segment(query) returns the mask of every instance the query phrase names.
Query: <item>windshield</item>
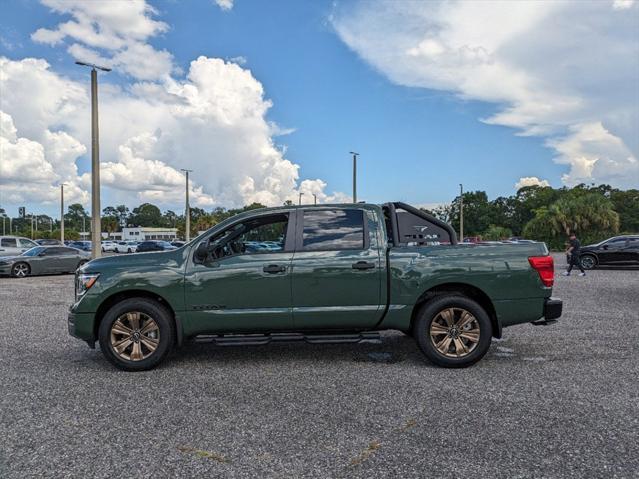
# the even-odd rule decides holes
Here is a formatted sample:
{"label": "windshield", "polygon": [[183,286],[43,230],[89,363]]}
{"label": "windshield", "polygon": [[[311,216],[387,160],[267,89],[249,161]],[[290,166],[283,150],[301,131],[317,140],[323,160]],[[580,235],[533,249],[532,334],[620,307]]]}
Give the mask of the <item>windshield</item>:
{"label": "windshield", "polygon": [[45,248],[41,247],[34,247],[22,253],[21,256],[28,256],[33,257],[31,256],[36,256],[41,252],[45,250]]}

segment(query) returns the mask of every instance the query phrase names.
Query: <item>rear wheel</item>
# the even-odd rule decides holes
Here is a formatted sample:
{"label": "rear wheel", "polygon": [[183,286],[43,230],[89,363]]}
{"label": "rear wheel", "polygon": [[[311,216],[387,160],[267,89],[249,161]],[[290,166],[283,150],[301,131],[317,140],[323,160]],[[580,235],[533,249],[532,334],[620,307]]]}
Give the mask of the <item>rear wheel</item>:
{"label": "rear wheel", "polygon": [[11,270],[11,275],[14,277],[18,278],[22,278],[27,276],[30,275],[31,271],[29,264],[23,262],[19,262],[19,263],[14,264]]}
{"label": "rear wheel", "polygon": [[595,268],[597,264],[597,260],[594,255],[587,254],[580,257],[581,266],[585,269],[590,270]]}
{"label": "rear wheel", "polygon": [[451,368],[458,368],[470,366],[480,360],[486,353],[490,347],[492,335],[492,325],[486,312],[478,303],[464,296],[458,295],[446,295],[437,297],[427,303],[418,314],[417,320],[414,325],[413,334],[421,350],[431,362],[439,366]]}
{"label": "rear wheel", "polygon": [[113,306],[105,315],[99,327],[99,341],[101,349],[108,360],[118,368],[129,371],[138,371],[152,369],[164,359],[174,344],[174,336],[170,313],[161,305],[155,301],[144,298],[130,298],[122,301]]}

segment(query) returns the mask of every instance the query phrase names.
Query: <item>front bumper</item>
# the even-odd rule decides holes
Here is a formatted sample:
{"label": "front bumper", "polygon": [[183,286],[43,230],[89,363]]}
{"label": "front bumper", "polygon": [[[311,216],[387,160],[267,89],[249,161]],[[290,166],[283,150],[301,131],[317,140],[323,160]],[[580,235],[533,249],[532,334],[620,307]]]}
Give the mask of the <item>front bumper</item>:
{"label": "front bumper", "polygon": [[557,298],[550,297],[545,299],[544,304],[543,313],[543,317],[540,319],[531,323],[531,324],[536,325],[549,325],[557,322],[557,318],[561,316],[563,308],[563,303],[561,299]]}
{"label": "front bumper", "polygon": [[94,348],[96,339],[93,328],[93,314],[80,313],[76,313],[71,309],[70,309],[67,316],[68,330],[69,334],[74,337],[85,341],[92,348]]}

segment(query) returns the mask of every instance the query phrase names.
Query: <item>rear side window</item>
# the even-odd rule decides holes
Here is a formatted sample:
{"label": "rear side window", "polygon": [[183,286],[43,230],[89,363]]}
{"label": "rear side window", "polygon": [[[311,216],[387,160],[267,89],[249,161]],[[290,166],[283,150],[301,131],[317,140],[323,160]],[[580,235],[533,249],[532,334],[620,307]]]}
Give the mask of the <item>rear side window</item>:
{"label": "rear side window", "polygon": [[363,214],[362,210],[309,210],[304,212],[302,250],[307,251],[361,249],[365,248]]}
{"label": "rear side window", "polygon": [[4,238],[0,240],[0,246],[5,247],[17,247],[17,240],[14,238]]}

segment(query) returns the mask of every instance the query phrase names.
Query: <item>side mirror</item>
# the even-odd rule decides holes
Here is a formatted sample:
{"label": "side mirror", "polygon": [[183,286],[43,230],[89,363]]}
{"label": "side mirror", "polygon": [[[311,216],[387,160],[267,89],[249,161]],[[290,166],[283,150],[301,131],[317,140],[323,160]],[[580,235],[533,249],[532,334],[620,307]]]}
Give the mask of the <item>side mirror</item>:
{"label": "side mirror", "polygon": [[603,249],[606,250],[610,247],[607,245],[603,245]]}
{"label": "side mirror", "polygon": [[40,257],[46,256],[46,253],[45,252],[41,252],[37,255]]}
{"label": "side mirror", "polygon": [[200,242],[196,248],[194,255],[194,259],[201,263],[205,261],[208,255],[208,247],[206,243],[207,242]]}

